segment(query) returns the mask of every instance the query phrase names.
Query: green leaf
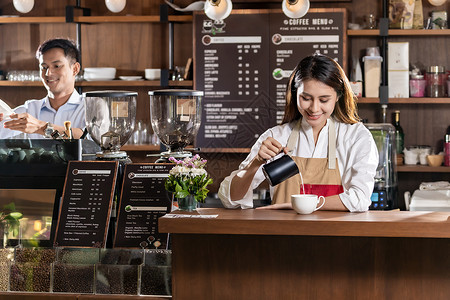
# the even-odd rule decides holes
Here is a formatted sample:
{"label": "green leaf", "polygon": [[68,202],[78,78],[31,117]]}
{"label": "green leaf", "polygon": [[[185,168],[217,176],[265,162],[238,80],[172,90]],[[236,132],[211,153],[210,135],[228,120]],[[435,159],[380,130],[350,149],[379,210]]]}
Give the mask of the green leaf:
{"label": "green leaf", "polygon": [[14,202],[10,202],[12,203],[7,204],[4,206],[4,210],[13,211],[17,210],[15,209],[15,205]]}
{"label": "green leaf", "polygon": [[23,214],[19,212],[11,212],[9,215],[15,219],[19,219],[22,218]]}

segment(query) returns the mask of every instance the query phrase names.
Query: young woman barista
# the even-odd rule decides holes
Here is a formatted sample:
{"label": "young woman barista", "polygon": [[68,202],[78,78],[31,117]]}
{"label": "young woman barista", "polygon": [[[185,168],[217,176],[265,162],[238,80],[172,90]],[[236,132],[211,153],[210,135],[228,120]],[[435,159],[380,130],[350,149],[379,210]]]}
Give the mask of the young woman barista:
{"label": "young woman barista", "polygon": [[[333,59],[323,55],[313,55],[303,59],[293,71],[287,87],[285,112],[282,124],[271,128],[262,134],[252,148],[250,153],[237,170],[224,179],[219,188],[219,197],[226,208],[253,208],[253,191],[265,178],[262,171],[262,165],[282,152],[290,152],[302,175],[306,194],[324,195],[327,199],[321,210],[336,210],[356,212],[367,211],[371,203],[371,196],[374,186],[374,178],[378,162],[378,152],[371,133],[359,120],[356,108],[356,100],[344,71]],[[261,207],[265,209],[291,209],[290,195],[303,193],[299,174],[271,188],[272,205]]]}

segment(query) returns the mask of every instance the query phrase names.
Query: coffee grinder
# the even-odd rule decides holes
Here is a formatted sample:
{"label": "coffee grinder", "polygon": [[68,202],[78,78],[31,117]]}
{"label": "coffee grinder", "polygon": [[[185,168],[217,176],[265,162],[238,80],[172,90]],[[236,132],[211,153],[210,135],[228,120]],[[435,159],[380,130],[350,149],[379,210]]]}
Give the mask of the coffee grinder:
{"label": "coffee grinder", "polygon": [[[122,91],[92,91],[83,93],[85,104],[86,127],[93,140],[101,147],[101,151],[96,153],[97,160],[118,161],[118,168],[116,185],[115,190],[115,199],[118,199],[120,194],[125,166],[125,164],[132,163],[126,152],[119,149],[128,141],[134,130],[136,115],[136,105],[138,92]],[[107,243],[107,247],[111,247],[114,236],[117,203],[114,201],[109,224]]]}
{"label": "coffee grinder", "polygon": [[161,90],[149,91],[150,101],[150,117],[153,130],[159,138],[161,142],[168,150],[161,153],[159,159],[155,162],[160,163],[168,162],[170,157],[181,159],[192,156],[191,151],[185,151],[185,147],[193,143],[198,132],[201,122],[201,102],[204,94],[203,91],[175,89]]}
{"label": "coffee grinder", "polygon": [[126,163],[131,162],[126,152],[119,149],[128,141],[132,134],[135,126],[136,110],[136,104],[137,92],[123,91],[92,91],[83,93],[86,109],[86,127],[93,140],[100,146],[102,151],[96,153],[97,159],[102,160],[118,160]]}

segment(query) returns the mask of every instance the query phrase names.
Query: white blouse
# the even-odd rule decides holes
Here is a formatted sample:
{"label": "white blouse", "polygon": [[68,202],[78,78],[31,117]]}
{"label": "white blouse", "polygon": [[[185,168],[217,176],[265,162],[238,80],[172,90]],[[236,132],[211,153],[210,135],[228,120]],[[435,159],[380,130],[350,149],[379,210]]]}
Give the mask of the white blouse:
{"label": "white blouse", "polygon": [[[377,147],[370,131],[361,123],[349,125],[335,120],[336,128],[336,154],[344,192],[338,195],[342,202],[350,212],[358,212],[367,211],[370,205],[374,186],[374,179],[379,160]],[[285,146],[295,123],[279,125],[269,129],[261,135],[251,149],[250,153],[240,165],[238,170],[234,171],[221,182],[218,195],[224,206],[228,208],[253,208],[253,192],[265,179],[261,166],[255,175],[252,182],[243,199],[235,201],[230,200],[230,187],[233,177],[250,163],[257,154],[263,141],[271,136]],[[329,121],[318,135],[317,145],[314,144],[314,140],[312,127],[303,119],[299,136],[299,140],[292,154],[294,156],[309,158],[327,158],[328,152],[328,139]],[[273,187],[270,187],[270,195],[273,196]]]}

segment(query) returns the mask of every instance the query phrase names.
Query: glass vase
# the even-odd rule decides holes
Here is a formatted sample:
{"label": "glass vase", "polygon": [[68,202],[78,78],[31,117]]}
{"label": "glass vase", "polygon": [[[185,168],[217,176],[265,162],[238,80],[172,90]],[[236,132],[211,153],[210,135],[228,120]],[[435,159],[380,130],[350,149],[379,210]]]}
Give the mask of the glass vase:
{"label": "glass vase", "polygon": [[178,203],[178,206],[179,210],[186,211],[195,211],[197,207],[197,202],[194,197],[194,195],[188,195],[187,197],[183,198],[179,198],[177,199]]}

